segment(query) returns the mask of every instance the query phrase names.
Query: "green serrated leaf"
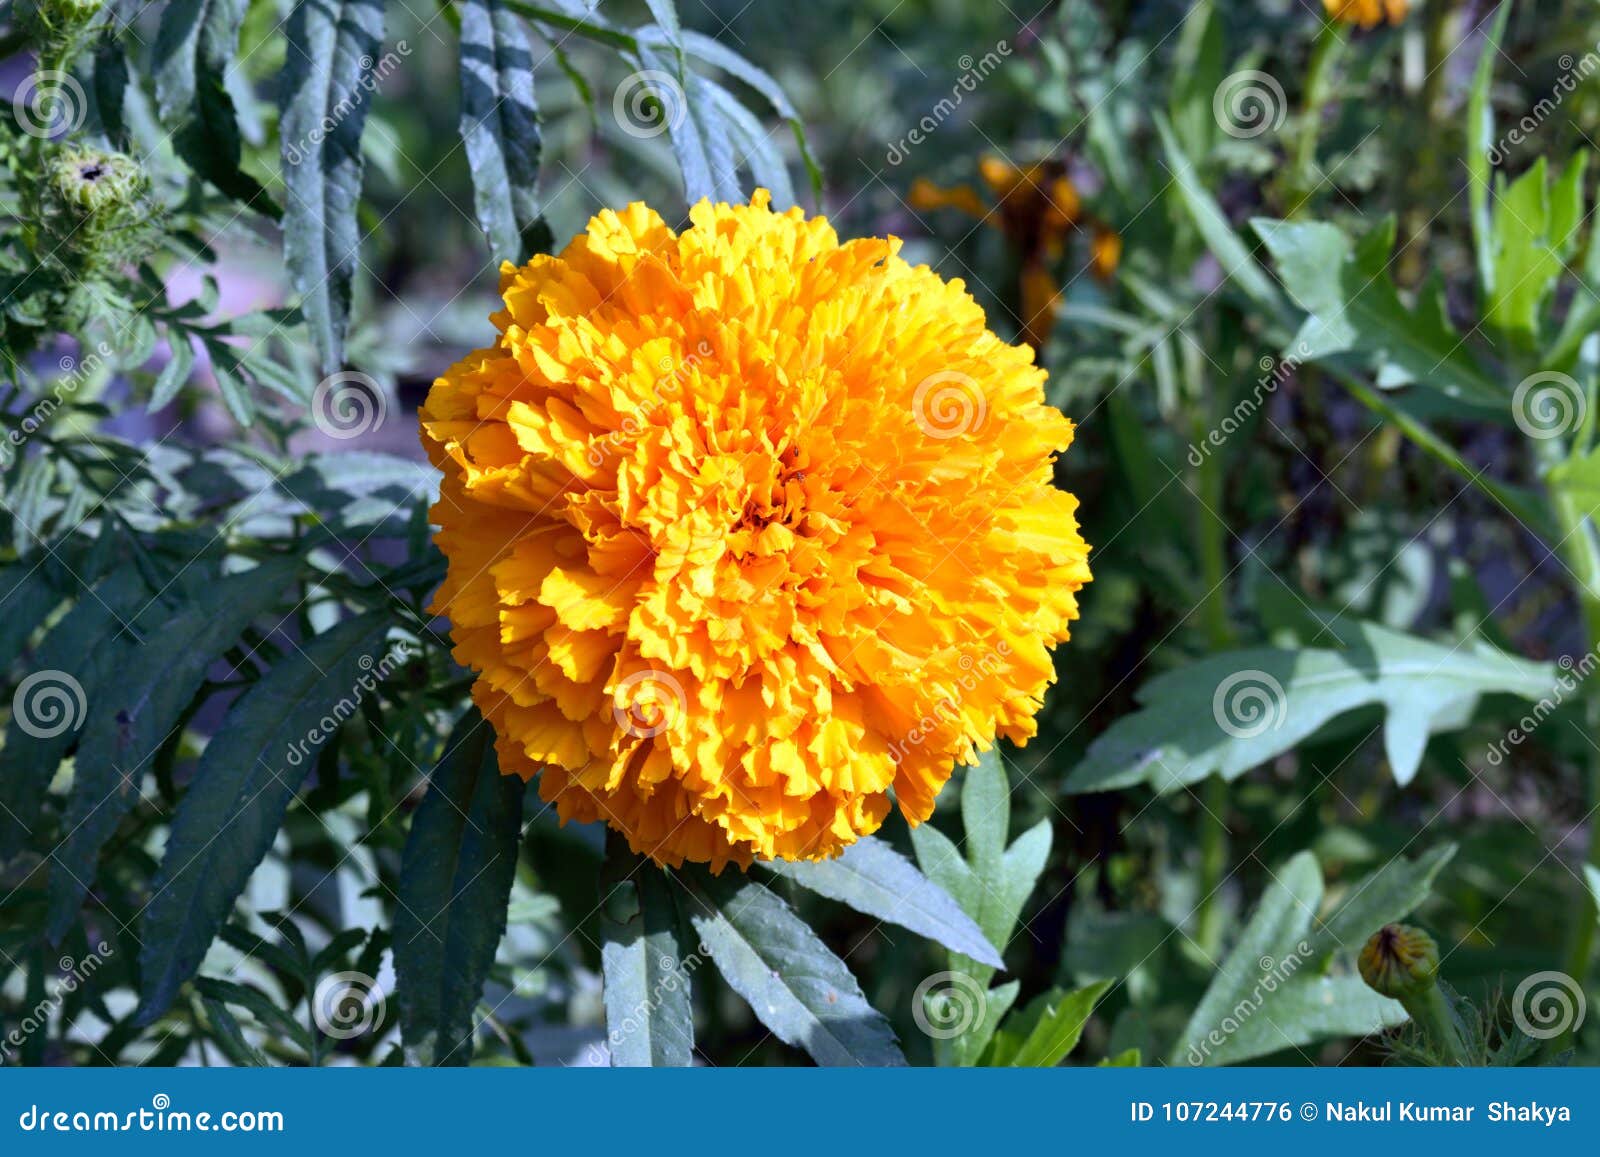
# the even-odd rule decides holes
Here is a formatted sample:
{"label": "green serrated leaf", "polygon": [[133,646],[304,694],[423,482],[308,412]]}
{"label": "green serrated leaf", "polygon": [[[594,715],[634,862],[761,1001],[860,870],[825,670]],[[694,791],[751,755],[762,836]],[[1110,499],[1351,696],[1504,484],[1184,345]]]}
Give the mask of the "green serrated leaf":
{"label": "green serrated leaf", "polygon": [[1393,774],[1402,785],[1414,776],[1431,733],[1462,726],[1479,696],[1497,691],[1535,700],[1551,692],[1557,677],[1553,665],[1527,662],[1477,644],[1450,647],[1368,624],[1340,629],[1346,644],[1342,650],[1255,648],[1213,655],[1155,678],[1136,694],[1142,709],[1119,720],[1090,745],[1087,755],[1069,774],[1065,790],[1074,793],[1112,790],[1143,783],[1163,792],[1201,781],[1215,772],[1230,780],[1292,748],[1337,717],[1362,706],[1385,707],[1384,746]]}
{"label": "green serrated leaf", "polygon": [[[60,763],[80,736],[91,706],[99,712],[104,696],[138,653],[137,634],[126,632],[150,596],[139,574],[130,568],[117,571],[82,596],[45,636],[22,683],[18,686],[4,744],[0,751],[0,862],[14,856],[24,846],[40,812],[45,793]],[[56,602],[61,595],[42,586],[26,597]]]}
{"label": "green serrated leaf", "polygon": [[948,949],[995,968],[1004,967],[998,951],[986,939],[977,924],[948,893],[924,876],[910,861],[879,839],[869,836],[848,847],[842,855],[825,861],[769,862],[765,867],[823,896],[845,903],[861,912],[912,931],[942,944]]}
{"label": "green serrated leaf", "polygon": [[533,81],[533,60],[520,18],[496,0],[464,0],[459,7],[462,96],[459,127],[472,175],[477,218],[495,257],[520,263],[531,254],[528,240],[541,218],[537,187],[540,169],[541,134]]}
{"label": "green serrated leaf", "polygon": [[475,708],[469,709],[451,735],[442,758],[430,777],[428,792],[413,817],[402,861],[393,943],[401,1026],[408,1053],[416,1063],[466,1065],[472,1057],[473,1015],[506,927],[507,910],[518,857],[522,800],[527,784],[518,776],[501,776],[493,747],[493,731]]}
{"label": "green serrated leaf", "polygon": [[237,56],[240,31],[248,6],[247,0],[173,0],[163,8],[152,59],[160,118],[172,131],[175,149],[197,174],[234,198],[275,216],[278,211],[260,184],[240,170],[241,144],[234,104],[223,83]]}
{"label": "green serrated leaf", "polygon": [[362,178],[361,136],[375,83],[373,79],[384,32],[384,0],[297,0],[287,26],[287,55],[281,83],[280,140],[287,201],[284,215],[285,259],[325,376],[342,369],[354,274],[359,263],[360,230],[357,217]]}
{"label": "green serrated leaf", "polygon": [[682,38],[683,49],[688,56],[698,59],[728,74],[758,92],[790,127],[812,188],[813,200],[820,199],[822,188],[822,174],[811,153],[803,121],[782,87],[773,77],[715,39],[693,31],[685,31]]}
{"label": "green serrated leaf", "polygon": [[1277,263],[1279,273],[1291,297],[1309,314],[1289,347],[1298,360],[1313,361],[1348,352],[1359,353],[1378,365],[1381,385],[1392,387],[1416,382],[1455,400],[1497,411],[1506,410],[1504,394],[1496,380],[1479,366],[1459,334],[1438,309],[1407,310],[1402,303],[1387,270],[1395,225],[1390,219],[1354,243],[1339,227],[1324,223],[1257,220],[1252,223]]}
{"label": "green serrated leaf", "polygon": [[726,981],[750,1006],[762,1023],[784,1042],[803,1049],[820,1065],[902,1065],[906,1063],[887,1020],[869,1004],[849,969],[781,899],[759,883],[730,874],[715,877],[705,870],[686,870],[673,876],[684,890],[675,896]]}
{"label": "green serrated leaf", "polygon": [[208,667],[234,643],[247,625],[274,605],[301,565],[299,559],[283,556],[249,571],[200,586],[177,614],[151,627],[139,624],[144,643],[137,662],[128,665],[90,716],[82,736],[67,817],[69,836],[56,852],[51,880],[50,936],[56,941],[75,920],[101,848],[138,797],[150,760],[167,740],[202,684]]}
{"label": "green serrated leaf", "polygon": [[629,851],[625,838],[608,831],[607,855],[601,878],[601,952],[610,1061],[613,1067],[689,1067],[693,1059],[693,1014],[690,980],[701,959],[682,942],[672,890],[663,869]]}
{"label": "green serrated leaf", "polygon": [[644,71],[636,76],[640,83],[650,82],[666,120],[669,138],[684,182],[686,201],[692,205],[705,198],[717,202],[737,203],[744,199],[738,177],[737,157],[727,124],[698,74],[679,69],[672,54],[643,39],[637,48]]}
{"label": "green serrated leaf", "polygon": [[203,1004],[212,1032],[212,1038],[234,1065],[244,1067],[271,1067],[270,1063],[263,1054],[248,1042],[238,1021],[221,1001],[211,998],[204,998]]}
{"label": "green serrated leaf", "polygon": [[772,141],[772,134],[729,92],[713,82],[702,78],[699,83],[727,123],[732,143],[748,168],[755,186],[767,189],[772,195],[771,205],[776,210],[785,210],[795,205],[796,201],[785,163]]}
{"label": "green serrated leaf", "polygon": [[341,721],[353,714],[378,681],[371,668],[389,632],[388,612],[374,612],[347,620],[300,646],[239,697],[201,758],[190,787],[178,805],[142,924],[140,1024],[148,1024],[169,1007],[182,984],[196,972],[211,942],[225,924],[235,900],[271,846],[286,813],[318,751],[338,732],[323,720]]}
{"label": "green serrated leaf", "polygon": [[172,402],[190,378],[195,359],[193,347],[187,336],[180,329],[169,329],[170,358],[154,382],[147,406],[152,411],[159,410]]}

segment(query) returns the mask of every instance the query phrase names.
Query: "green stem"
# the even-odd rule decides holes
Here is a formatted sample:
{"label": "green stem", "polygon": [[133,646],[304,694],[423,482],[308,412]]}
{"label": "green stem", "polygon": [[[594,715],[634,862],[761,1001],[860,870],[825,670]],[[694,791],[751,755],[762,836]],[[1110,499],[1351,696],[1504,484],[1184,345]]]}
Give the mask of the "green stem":
{"label": "green stem", "polygon": [[[1212,652],[1227,650],[1234,642],[1234,632],[1228,616],[1226,596],[1226,528],[1221,511],[1225,500],[1222,455],[1207,455],[1197,469],[1196,485],[1202,509],[1197,512],[1197,544],[1204,595],[1200,612]],[[1196,915],[1196,943],[1208,959],[1220,958],[1224,914],[1219,897],[1228,866],[1227,816],[1229,797],[1227,783],[1219,773],[1207,779],[1201,800],[1200,833],[1200,898]],[[1197,420],[1198,442],[1206,436],[1202,420]]]}
{"label": "green stem", "polygon": [[[1592,651],[1600,647],[1600,543],[1584,509],[1568,494],[1559,488],[1550,488],[1549,496],[1559,538],[1556,549],[1572,574],[1584,624],[1587,642]],[[1569,922],[1564,971],[1580,985],[1584,984],[1589,970],[1597,922],[1596,901],[1586,885],[1577,894]],[[1568,449],[1557,439],[1535,440],[1535,449],[1546,472],[1566,459]],[[1591,733],[1600,725],[1600,687],[1584,684],[1586,720]],[[1591,752],[1588,762],[1588,796],[1591,809],[1600,804],[1600,756]],[[1600,868],[1600,819],[1589,815],[1590,837],[1585,863]],[[1572,1029],[1567,1030],[1557,1047],[1570,1045]]]}
{"label": "green stem", "polygon": [[1334,95],[1333,79],[1347,40],[1346,28],[1340,22],[1329,19],[1324,21],[1315,42],[1307,68],[1301,119],[1295,144],[1293,161],[1288,175],[1285,217],[1297,217],[1320,182],[1315,178],[1316,154],[1325,108]]}
{"label": "green stem", "polygon": [[506,8],[536,22],[560,28],[577,35],[628,52],[636,52],[639,46],[636,38],[621,31],[573,17],[560,12],[517,0],[504,0]]}
{"label": "green stem", "polygon": [[1473,1062],[1468,1056],[1453,1016],[1444,996],[1437,984],[1429,984],[1424,992],[1416,996],[1400,998],[1402,1005],[1436,1051],[1453,1065],[1470,1066]]}

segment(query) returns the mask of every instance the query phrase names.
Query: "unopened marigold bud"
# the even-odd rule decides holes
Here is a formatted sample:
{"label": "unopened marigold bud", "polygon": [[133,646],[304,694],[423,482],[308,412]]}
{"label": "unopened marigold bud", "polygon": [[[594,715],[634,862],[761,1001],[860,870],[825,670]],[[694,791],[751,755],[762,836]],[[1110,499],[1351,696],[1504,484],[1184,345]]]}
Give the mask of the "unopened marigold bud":
{"label": "unopened marigold bud", "polygon": [[50,164],[48,174],[49,188],[54,198],[62,208],[87,216],[110,213],[139,206],[147,191],[147,183],[142,170],[136,161],[124,155],[87,148],[70,148],[61,152]]}
{"label": "unopened marigold bud", "polygon": [[1435,985],[1439,966],[1437,943],[1427,933],[1413,926],[1390,924],[1381,929],[1368,940],[1359,957],[1358,964],[1361,975],[1368,986],[1382,995],[1400,1000],[1419,995]]}

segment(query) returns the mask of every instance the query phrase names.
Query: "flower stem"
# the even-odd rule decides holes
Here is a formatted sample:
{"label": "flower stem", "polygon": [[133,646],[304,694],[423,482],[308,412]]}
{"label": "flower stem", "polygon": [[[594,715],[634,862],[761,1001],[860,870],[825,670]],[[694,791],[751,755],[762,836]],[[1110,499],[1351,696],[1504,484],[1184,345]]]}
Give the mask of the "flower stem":
{"label": "flower stem", "polygon": [[[1550,487],[1549,497],[1558,536],[1557,550],[1572,575],[1590,650],[1600,649],[1600,543],[1586,513],[1573,498],[1558,487]],[[1563,970],[1580,985],[1585,984],[1593,948],[1597,917],[1596,900],[1587,886],[1582,887],[1576,897],[1568,924],[1568,941]],[[1600,802],[1600,754],[1590,753],[1587,767],[1590,835],[1586,858],[1587,865],[1600,867],[1600,821],[1592,812]],[[1559,439],[1535,440],[1536,453],[1546,472],[1566,459],[1568,450]],[[1600,726],[1600,688],[1584,685],[1585,718],[1592,733]],[[1562,1036],[1559,1048],[1571,1043],[1572,1029]]]}
{"label": "flower stem", "polygon": [[1418,995],[1401,998],[1401,1003],[1411,1018],[1441,1057],[1457,1066],[1469,1066],[1471,1062],[1445,997],[1437,984],[1431,983]]}
{"label": "flower stem", "polygon": [[[1196,485],[1201,510],[1197,512],[1197,545],[1204,591],[1201,614],[1212,652],[1228,650],[1235,638],[1227,612],[1225,524],[1222,515],[1224,483],[1221,454],[1208,455],[1197,469]],[[1224,915],[1220,902],[1220,891],[1227,873],[1228,857],[1226,820],[1229,802],[1228,784],[1219,773],[1207,779],[1201,799],[1199,900],[1196,916],[1196,943],[1207,957],[1214,960],[1220,957]],[[1196,422],[1197,427],[1203,425],[1203,418]]]}
{"label": "flower stem", "polygon": [[1317,146],[1321,131],[1324,109],[1334,94],[1333,79],[1348,37],[1342,23],[1330,19],[1324,21],[1314,44],[1307,68],[1301,117],[1288,177],[1285,216],[1290,219],[1299,215],[1320,183],[1315,176]]}

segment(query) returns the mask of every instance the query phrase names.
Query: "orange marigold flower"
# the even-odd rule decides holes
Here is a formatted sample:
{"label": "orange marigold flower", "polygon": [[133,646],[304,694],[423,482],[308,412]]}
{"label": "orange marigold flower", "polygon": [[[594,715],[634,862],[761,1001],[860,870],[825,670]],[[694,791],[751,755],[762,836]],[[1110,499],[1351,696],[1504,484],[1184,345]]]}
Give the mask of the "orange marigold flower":
{"label": "orange marigold flower", "polygon": [[642,203],[599,214],[562,253],[503,270],[497,342],[459,362],[434,384],[421,415],[424,445],[445,478],[433,516],[450,567],[434,608],[450,617],[457,659],[477,672],[472,698],[495,727],[502,771],[533,778],[564,820],[605,821],[661,864],[829,857],[881,824],[894,800],[913,824],[926,819],[955,761],[970,763],[999,736],[1026,742],[1054,671],[1048,647],[1067,638],[1089,570],[1072,496],[1053,487],[1053,458],[1072,441],[1073,424],[1044,401],[1044,375],[1029,350],[1000,341],[963,285],[901,260],[897,239],[840,242],[827,220],[771,211],[764,191],[746,205],[699,203],[680,234]]}
{"label": "orange marigold flower", "polygon": [[1386,21],[1390,24],[1397,25],[1403,21],[1408,14],[1409,0],[1324,0],[1325,9],[1330,17],[1341,22],[1359,25],[1363,28],[1371,28]]}

